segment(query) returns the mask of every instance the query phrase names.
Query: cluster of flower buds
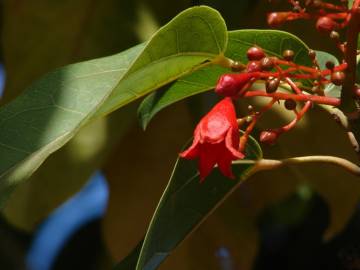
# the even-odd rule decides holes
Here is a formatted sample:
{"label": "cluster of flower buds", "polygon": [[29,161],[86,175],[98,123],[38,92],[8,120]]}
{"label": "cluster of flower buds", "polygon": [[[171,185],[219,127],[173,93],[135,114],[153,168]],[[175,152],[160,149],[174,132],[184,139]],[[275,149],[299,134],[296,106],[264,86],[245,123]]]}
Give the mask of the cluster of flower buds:
{"label": "cluster of flower buds", "polygon": [[[281,58],[266,55],[262,48],[255,46],[248,49],[247,54],[248,62],[245,69],[237,72],[222,75],[219,79],[215,89],[216,93],[224,97],[210,112],[201,119],[194,132],[194,139],[192,145],[179,155],[184,158],[191,159],[198,158],[200,175],[202,180],[209,174],[213,167],[217,164],[221,172],[228,177],[233,177],[231,170],[231,161],[243,158],[247,141],[257,122],[266,111],[270,110],[275,103],[282,102],[286,110],[294,111],[294,119],[286,125],[281,127],[262,131],[259,138],[262,143],[274,144],[281,134],[292,129],[310,108],[315,103],[336,106],[340,105],[340,99],[326,96],[324,92],[325,85],[331,83],[341,86],[345,78],[344,70],[348,67],[345,63],[336,66],[333,62],[326,63],[326,69],[320,70],[316,60],[316,53],[310,49],[309,56],[313,63],[313,67],[303,66],[293,62],[294,54],[293,50],[285,50]],[[237,120],[233,101],[250,97],[264,97],[270,100],[265,106],[256,111],[253,107],[249,105],[249,114]],[[264,89],[256,89],[252,87],[255,82],[264,83]],[[235,62],[232,66],[236,69],[239,64]],[[244,131],[240,137],[239,131],[240,127]]]}
{"label": "cluster of flower buds", "polygon": [[[337,66],[332,62],[327,62],[325,70],[320,70],[316,60],[316,53],[310,49],[309,56],[314,64],[314,66],[310,67],[299,65],[293,62],[294,54],[293,50],[285,50],[281,59],[276,57],[266,56],[263,50],[258,47],[251,47],[247,52],[247,56],[249,61],[244,72],[238,73],[225,74],[221,76],[215,89],[216,93],[220,95],[231,97],[235,99],[258,96],[270,98],[270,102],[262,110],[255,112],[252,109],[250,115],[246,116],[243,121],[239,121],[239,125],[250,123],[247,127],[244,134],[240,140],[240,151],[244,149],[247,139],[255,124],[258,119],[277,102],[282,101],[285,108],[288,110],[294,111],[295,117],[293,121],[283,127],[270,130],[263,131],[260,136],[260,141],[264,143],[273,144],[281,134],[292,129],[309,109],[313,103],[325,104],[330,105],[337,106],[341,103],[339,99],[325,96],[324,89],[325,85],[332,83],[336,85],[342,85],[345,79],[344,69],[348,66],[344,63]],[[265,81],[264,90],[251,90],[253,83],[260,80]],[[302,108],[298,110],[299,104],[303,104]],[[305,79],[309,84],[302,83]]]}
{"label": "cluster of flower buds", "polygon": [[339,34],[338,31],[344,28],[348,25],[351,18],[355,12],[359,12],[355,4],[352,8],[348,8],[348,1],[341,1],[339,5],[320,0],[304,0],[303,2],[292,0],[287,0],[292,6],[292,11],[278,12],[269,13],[267,19],[268,24],[273,27],[278,27],[286,22],[301,19],[314,19],[316,22],[316,28],[319,32],[327,34],[336,42],[336,44],[341,51],[345,52],[346,44],[340,42]]}

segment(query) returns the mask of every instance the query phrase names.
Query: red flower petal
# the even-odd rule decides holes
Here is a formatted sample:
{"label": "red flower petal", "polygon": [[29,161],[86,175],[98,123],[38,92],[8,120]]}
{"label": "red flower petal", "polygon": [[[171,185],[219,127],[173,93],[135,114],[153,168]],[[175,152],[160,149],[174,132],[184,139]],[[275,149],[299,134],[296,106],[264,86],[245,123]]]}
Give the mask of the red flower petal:
{"label": "red flower petal", "polygon": [[[235,131],[231,128],[232,129],[229,129],[227,134],[226,136],[225,143],[227,150],[229,150],[232,155],[234,159],[242,159],[245,157],[243,153],[239,152],[236,148],[238,148],[239,144],[239,136],[234,135],[235,132],[240,133],[239,132],[238,129]],[[235,143],[234,141],[235,138]]]}
{"label": "red flower petal", "polygon": [[200,146],[202,147],[201,148],[199,158],[199,162],[200,182],[202,182],[209,175],[212,169],[216,164],[216,161],[218,152],[217,145],[205,144]]}
{"label": "red flower petal", "polygon": [[194,132],[194,139],[192,145],[186,150],[180,154],[181,157],[189,159],[199,158],[199,163],[200,181],[202,181],[208,176],[215,165],[218,164],[221,173],[230,178],[234,178],[231,168],[232,159],[233,160],[244,158],[244,154],[238,151],[240,134],[239,133],[234,105],[231,98],[225,98],[214,106],[210,112],[201,119]]}
{"label": "red flower petal", "polygon": [[230,155],[226,155],[219,159],[217,163],[218,163],[219,169],[223,175],[229,178],[234,178],[234,176],[232,172],[231,165],[232,161],[232,157]]}
{"label": "red flower petal", "polygon": [[192,145],[186,150],[180,153],[180,157],[187,159],[193,159],[199,156],[199,145],[200,137],[198,133],[198,126],[195,130],[194,135],[194,139]]}

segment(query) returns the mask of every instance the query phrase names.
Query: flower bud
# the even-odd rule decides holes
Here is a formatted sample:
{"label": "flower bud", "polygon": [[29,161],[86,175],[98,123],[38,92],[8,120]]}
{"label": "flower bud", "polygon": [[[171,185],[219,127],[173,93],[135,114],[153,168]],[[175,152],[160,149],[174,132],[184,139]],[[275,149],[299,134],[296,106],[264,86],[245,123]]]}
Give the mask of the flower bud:
{"label": "flower bud", "polygon": [[327,61],[325,65],[327,69],[333,70],[335,65],[336,64],[332,61]]}
{"label": "flower bud", "polygon": [[270,78],[268,79],[267,79],[265,84],[266,88],[266,92],[268,93],[272,93],[276,92],[276,91],[278,88],[280,83],[280,79],[278,78]]}
{"label": "flower bud", "polygon": [[296,108],[296,104],[297,105],[295,100],[291,99],[287,99],[286,101],[285,99],[284,105],[287,110],[294,110]]}
{"label": "flower bud", "polygon": [[336,71],[331,74],[331,82],[334,84],[338,86],[340,86],[344,83],[345,77],[345,73],[341,71]]}
{"label": "flower bud", "polygon": [[316,58],[316,52],[315,51],[310,49],[308,52],[308,55],[311,60],[315,60]]}
{"label": "flower bud", "polygon": [[279,136],[279,133],[276,132],[272,130],[268,130],[266,131],[262,131],[259,138],[260,142],[271,145],[275,144],[275,143]]}
{"label": "flower bud", "polygon": [[247,64],[247,68],[246,69],[248,73],[260,71],[262,70],[260,63],[257,61],[252,61]]}
{"label": "flower bud", "polygon": [[232,97],[237,95],[242,88],[253,78],[257,76],[255,73],[240,73],[236,74],[225,74],[221,76],[216,86],[215,91],[216,93],[224,96],[228,96]]}
{"label": "flower bud", "polygon": [[261,60],[261,59],[265,57],[265,53],[264,52],[261,48],[257,47],[254,46],[254,47],[249,48],[247,52],[247,58],[251,61]]}
{"label": "flower bud", "polygon": [[357,86],[355,86],[353,90],[354,94],[357,98],[360,98],[360,88]]}
{"label": "flower bud", "polygon": [[294,56],[294,51],[290,50],[285,50],[283,53],[283,58],[288,61],[292,61]]}
{"label": "flower bud", "polygon": [[339,27],[338,23],[329,17],[325,16],[323,16],[318,19],[316,23],[316,28],[319,32],[326,33],[330,33],[335,30]]}
{"label": "flower bud", "polygon": [[290,12],[271,12],[273,13],[269,13],[267,17],[267,23],[272,27],[278,27],[282,25],[287,19],[290,14]]}
{"label": "flower bud", "polygon": [[264,57],[260,62],[261,69],[264,70],[271,70],[274,66],[274,62],[272,58],[268,57]]}
{"label": "flower bud", "polygon": [[330,36],[331,39],[335,40],[339,40],[340,37],[338,32],[336,31],[331,31]]}

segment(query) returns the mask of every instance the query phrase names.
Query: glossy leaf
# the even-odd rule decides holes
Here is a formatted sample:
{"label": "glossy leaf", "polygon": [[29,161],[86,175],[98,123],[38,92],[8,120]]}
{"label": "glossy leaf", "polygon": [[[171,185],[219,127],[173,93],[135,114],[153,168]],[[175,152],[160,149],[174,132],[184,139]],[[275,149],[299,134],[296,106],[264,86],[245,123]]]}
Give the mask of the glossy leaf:
{"label": "glossy leaf", "polygon": [[[250,46],[257,45],[264,49],[267,54],[274,56],[281,57],[283,51],[287,49],[293,50],[296,54],[293,60],[297,63],[305,65],[312,65],[308,55],[308,48],[300,39],[289,33],[281,31],[269,30],[239,30],[229,32],[229,43],[225,55],[231,59],[239,61],[243,63],[247,63],[246,52]],[[197,71],[178,80],[169,87],[166,91],[153,93],[146,98],[141,105],[138,112],[141,123],[144,128],[148,125],[150,121],[159,111],[173,103],[188,97],[213,89],[220,75],[227,72],[231,72],[230,70],[217,66],[209,66]]]}
{"label": "glossy leaf", "polygon": [[179,159],[176,164],[169,182],[162,196],[155,212],[144,240],[137,264],[136,270],[149,270],[156,269],[175,247],[197,227],[217,206],[221,204],[226,197],[244,180],[248,177],[253,167],[253,160],[261,159],[262,155],[260,147],[255,140],[251,138],[246,149],[246,159],[238,161],[233,166],[234,173],[236,176],[237,180],[233,180],[223,177],[216,168],[201,184],[199,176],[196,162],[187,160]]}
{"label": "glossy leaf", "polygon": [[223,52],[227,42],[226,27],[223,20],[217,11],[207,7],[195,7],[182,12],[169,23],[158,31],[146,44],[139,45],[122,53],[112,56],[67,66],[50,73],[32,85],[23,94],[0,110],[0,151],[1,155],[0,172],[0,198],[4,201],[4,195],[10,192],[17,183],[29,177],[49,155],[61,147],[79,131],[87,123],[118,108],[183,75],[206,61],[214,59]]}
{"label": "glossy leaf", "polygon": [[[139,11],[137,2],[104,0],[100,2],[95,2],[91,0],[67,1],[55,2],[47,0],[41,0],[34,2],[24,1],[17,4],[10,0],[5,0],[3,8],[3,56],[6,73],[6,83],[5,96],[1,98],[0,103],[5,104],[17,96],[36,79],[56,68],[72,63],[114,54],[139,43],[135,30],[140,28],[141,17],[135,16]],[[103,166],[109,155],[136,121],[136,109],[139,105],[134,103],[108,116],[88,124],[63,147],[48,158],[38,170],[23,184],[18,187],[8,200],[2,212],[8,222],[23,230],[31,231],[53,210],[68,198],[81,189],[95,171]],[[175,16],[178,12],[171,11],[171,17]],[[27,39],[26,45],[22,40]],[[152,36],[148,36],[143,42]]]}

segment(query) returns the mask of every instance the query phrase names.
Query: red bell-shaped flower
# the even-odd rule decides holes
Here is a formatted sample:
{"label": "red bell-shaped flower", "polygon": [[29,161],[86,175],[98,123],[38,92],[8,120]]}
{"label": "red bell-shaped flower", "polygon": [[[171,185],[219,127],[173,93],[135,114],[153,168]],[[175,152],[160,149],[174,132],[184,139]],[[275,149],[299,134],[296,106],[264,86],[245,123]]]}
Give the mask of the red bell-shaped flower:
{"label": "red bell-shaped flower", "polygon": [[182,157],[188,159],[192,159],[199,158],[199,169],[201,182],[209,175],[209,174],[214,166],[217,164],[222,174],[230,178],[234,178],[231,168],[231,161],[244,158],[244,154],[238,151],[239,147],[239,138],[240,136],[236,116],[235,109],[231,98],[227,97],[222,100],[213,107],[211,111],[200,120],[194,132],[194,139],[192,145],[186,150],[179,155]]}

